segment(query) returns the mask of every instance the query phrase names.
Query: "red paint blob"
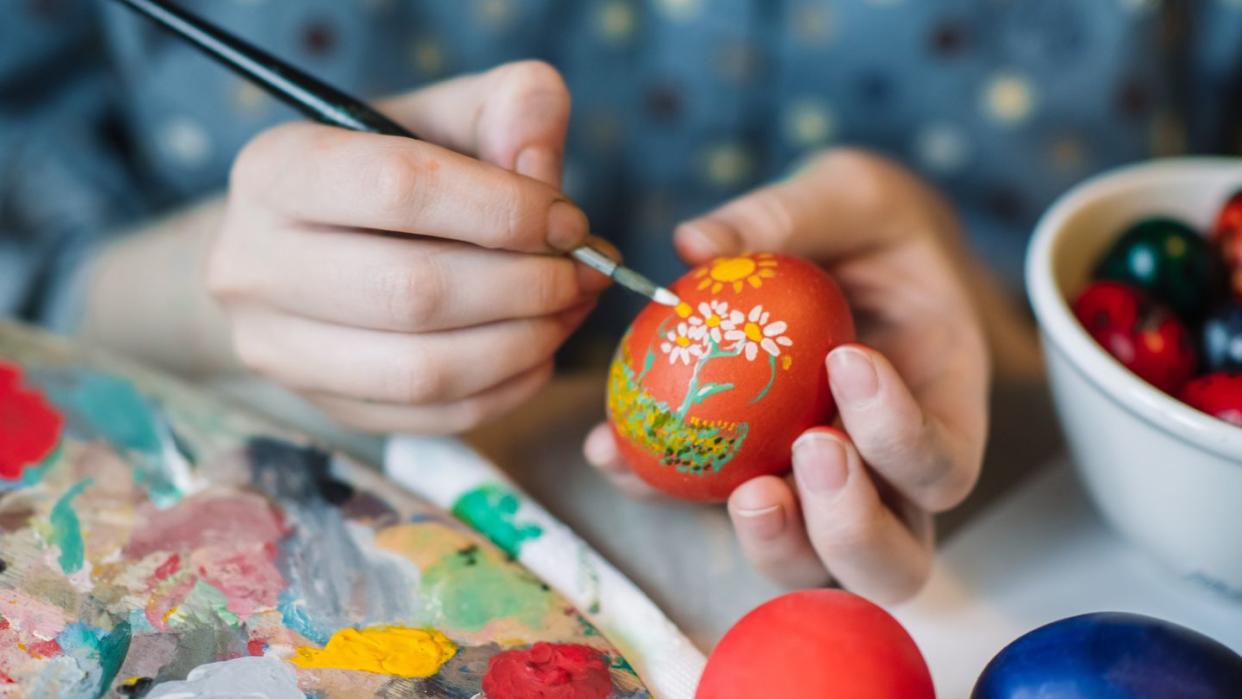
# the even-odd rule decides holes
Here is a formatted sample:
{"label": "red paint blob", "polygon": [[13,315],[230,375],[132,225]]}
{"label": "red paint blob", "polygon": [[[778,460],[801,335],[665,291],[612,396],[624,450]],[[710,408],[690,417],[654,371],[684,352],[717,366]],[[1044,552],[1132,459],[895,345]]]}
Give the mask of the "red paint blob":
{"label": "red paint blob", "polygon": [[1073,310],[1080,323],[1098,343],[1124,366],[1162,391],[1174,394],[1194,375],[1198,360],[1189,334],[1184,324],[1165,306],[1152,303],[1143,292],[1129,285],[1113,281],[1099,281],[1091,284],[1075,300]]}
{"label": "red paint blob", "polygon": [[1220,372],[1199,377],[1187,384],[1179,396],[1180,400],[1201,411],[1242,428],[1242,373],[1232,373]]}
{"label": "red paint blob", "polygon": [[38,464],[52,452],[58,444],[63,426],[63,418],[38,392],[21,387],[21,370],[17,367],[0,363],[0,479],[17,480],[21,478],[26,468]]}
{"label": "red paint blob", "polygon": [[614,692],[608,664],[602,653],[590,647],[576,644],[556,644],[540,642],[528,649],[506,651],[491,657],[482,684],[487,699],[608,699]]}
{"label": "red paint blob", "polygon": [[691,271],[670,287],[684,302],[676,309],[652,303],[637,316],[619,347],[608,378],[608,417],[624,460],[647,483],[677,498],[722,502],[739,485],[758,476],[788,471],[792,443],[805,429],[830,423],[835,413],[824,360],[831,349],[854,338],[853,320],[843,295],[834,280],[815,264],[793,257],[763,253],[716,259]]}
{"label": "red paint blob", "polygon": [[796,592],[779,597],[753,610],[729,630],[710,655],[696,694],[696,699],[734,699],[742,697],[812,697],[820,699],[935,699],[931,675],[916,644],[902,626],[883,609],[857,595],[837,590],[819,589]]}

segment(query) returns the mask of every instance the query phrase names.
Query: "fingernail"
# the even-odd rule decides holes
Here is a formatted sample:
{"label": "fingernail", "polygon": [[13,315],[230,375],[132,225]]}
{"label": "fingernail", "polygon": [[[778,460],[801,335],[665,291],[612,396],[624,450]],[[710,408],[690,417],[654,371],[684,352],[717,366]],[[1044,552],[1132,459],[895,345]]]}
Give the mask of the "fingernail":
{"label": "fingernail", "polygon": [[699,220],[683,224],[677,228],[674,234],[681,244],[704,256],[720,256],[740,253],[741,243],[740,237],[732,228],[710,220]]}
{"label": "fingernail", "polygon": [[586,216],[579,208],[568,201],[562,199],[554,202],[548,212],[548,227],[547,242],[552,248],[566,253],[582,244],[587,235],[588,223]]}
{"label": "fingernail", "polygon": [[766,539],[775,537],[782,532],[785,526],[785,519],[784,508],[779,505],[774,505],[769,507],[756,509],[734,509],[735,516],[746,522],[746,527],[757,537]]}
{"label": "fingernail", "polygon": [[828,356],[828,370],[830,381],[835,389],[838,399],[855,404],[864,403],[875,396],[879,388],[878,375],[873,360],[864,352],[851,346],[843,346],[832,351]]}
{"label": "fingernail", "polygon": [[560,169],[558,156],[551,150],[542,146],[528,146],[519,153],[515,161],[515,170],[518,174],[536,179],[559,188]]}
{"label": "fingernail", "polygon": [[828,435],[811,432],[803,435],[793,445],[793,466],[798,482],[812,492],[819,494],[830,494],[842,489],[848,477],[848,467],[845,446],[837,439]]}

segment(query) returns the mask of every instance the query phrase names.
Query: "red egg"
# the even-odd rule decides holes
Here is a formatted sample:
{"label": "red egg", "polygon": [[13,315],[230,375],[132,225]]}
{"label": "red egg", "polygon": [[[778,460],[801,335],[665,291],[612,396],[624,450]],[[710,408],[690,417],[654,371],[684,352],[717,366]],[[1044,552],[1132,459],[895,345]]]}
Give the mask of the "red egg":
{"label": "red egg", "polygon": [[1232,373],[1220,372],[1198,377],[1187,384],[1179,396],[1180,400],[1201,411],[1242,428],[1242,373]]}
{"label": "red egg", "polygon": [[639,314],[622,340],[610,369],[607,400],[608,416],[623,457],[641,478],[668,494],[689,500],[722,501],[739,485],[755,477],[788,470],[792,443],[807,428],[828,423],[835,414],[823,360],[831,348],[853,339],[854,328],[847,304],[836,283],[818,266],[793,257],[764,253],[717,259],[682,276],[671,288],[683,301],[675,308],[652,303]]}
{"label": "red egg", "polygon": [[1212,234],[1212,238],[1226,267],[1231,291],[1235,297],[1242,298],[1242,191],[1238,191],[1228,200],[1219,213]]}
{"label": "red egg", "polygon": [[918,647],[903,627],[883,609],[856,595],[838,590],[818,589],[792,593],[773,599],[749,613],[728,631],[710,655],[696,693],[696,699],[735,699],[740,697],[842,699],[933,699],[934,689],[930,673]]}
{"label": "red egg", "polygon": [[1076,299],[1073,308],[1076,317],[1092,337],[1122,364],[1143,379],[1165,392],[1176,393],[1194,374],[1197,364],[1197,356],[1190,336],[1184,324],[1165,306],[1151,303],[1141,291],[1126,284],[1110,281],[1099,281],[1091,284]]}

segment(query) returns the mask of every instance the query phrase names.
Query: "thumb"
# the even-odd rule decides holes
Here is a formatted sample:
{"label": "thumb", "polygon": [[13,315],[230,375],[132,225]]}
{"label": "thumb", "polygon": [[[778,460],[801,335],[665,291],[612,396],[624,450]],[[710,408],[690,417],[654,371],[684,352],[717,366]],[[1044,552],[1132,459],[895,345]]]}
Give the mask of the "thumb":
{"label": "thumb", "polygon": [[421,136],[431,141],[560,188],[563,152],[570,112],[570,95],[562,78],[552,65],[537,61],[521,61],[502,65],[486,72],[448,80],[381,103],[381,107]]}
{"label": "thumb", "polygon": [[788,177],[730,201],[714,211],[680,225],[674,235],[675,246],[682,257],[693,266],[716,256],[736,255],[746,251],[771,251],[798,255],[824,262],[882,244],[896,234],[894,226],[884,225],[893,206],[901,204],[902,192],[918,191],[917,182],[898,165],[864,151],[833,150],[813,158]]}

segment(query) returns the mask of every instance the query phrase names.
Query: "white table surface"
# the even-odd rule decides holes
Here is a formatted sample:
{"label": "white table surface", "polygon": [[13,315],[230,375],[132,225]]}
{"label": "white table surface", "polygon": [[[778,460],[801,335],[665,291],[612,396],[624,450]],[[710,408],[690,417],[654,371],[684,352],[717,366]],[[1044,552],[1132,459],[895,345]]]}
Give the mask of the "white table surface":
{"label": "white table surface", "polygon": [[1122,611],[1146,614],[1194,628],[1242,653],[1242,600],[1230,600],[1179,578],[1124,542],[1098,517],[1068,464],[1058,463],[1046,468],[986,510],[942,547],[931,581],[917,598],[891,610],[912,634],[930,665],[940,699],[965,698],[987,662],[1003,647],[1027,631],[1060,618],[1096,611]]}

